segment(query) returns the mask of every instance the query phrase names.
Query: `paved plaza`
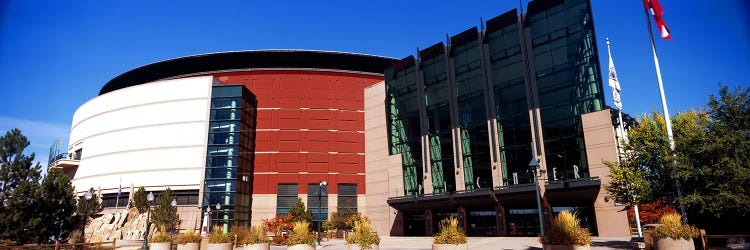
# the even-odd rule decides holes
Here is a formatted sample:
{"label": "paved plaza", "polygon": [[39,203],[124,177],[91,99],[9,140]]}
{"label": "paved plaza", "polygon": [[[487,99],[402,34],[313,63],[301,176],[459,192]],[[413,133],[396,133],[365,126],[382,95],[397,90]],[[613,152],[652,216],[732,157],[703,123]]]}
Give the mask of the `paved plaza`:
{"label": "paved plaza", "polygon": [[[531,250],[542,249],[542,245],[538,242],[537,238],[531,237],[469,237],[468,244],[468,249],[491,249],[504,250],[508,249],[519,250]],[[381,237],[380,249],[389,250],[404,250],[431,249],[432,237]],[[593,240],[591,249],[631,249],[629,242],[630,237],[593,237]],[[317,249],[330,250],[348,250],[345,241],[340,239],[321,242],[322,246],[317,247]],[[143,242],[129,241],[125,244],[119,245],[118,249],[138,249]],[[271,249],[278,250],[286,249],[286,246],[272,246]]]}
{"label": "paved plaza", "polygon": [[[496,249],[500,250],[511,249],[542,249],[542,246],[535,237],[469,237],[468,244],[468,249]],[[394,250],[409,249],[431,249],[433,237],[381,237],[380,249]],[[631,249],[629,242],[630,237],[593,237],[592,249]],[[343,240],[330,240],[332,241],[322,242],[322,246],[317,249],[345,250],[348,249]],[[285,249],[285,247],[280,246],[271,248],[278,250]]]}

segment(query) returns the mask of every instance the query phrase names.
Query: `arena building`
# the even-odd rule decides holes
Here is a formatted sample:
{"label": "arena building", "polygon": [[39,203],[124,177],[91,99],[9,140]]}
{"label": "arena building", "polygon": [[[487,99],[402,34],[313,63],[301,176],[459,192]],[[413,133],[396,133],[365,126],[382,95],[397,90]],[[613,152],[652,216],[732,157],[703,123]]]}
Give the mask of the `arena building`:
{"label": "arena building", "polygon": [[[79,107],[73,117],[67,157],[57,161],[53,167],[62,168],[71,177],[79,196],[90,187],[100,191],[104,206],[108,208],[123,207],[135,189],[142,186],[156,194],[168,187],[175,191],[184,229],[194,227],[208,206],[213,208],[212,224],[257,224],[263,219],[286,213],[299,196],[311,207],[316,221],[341,207],[362,213],[365,193],[364,156],[364,89],[383,80],[383,71],[394,59],[376,56],[337,52],[290,50],[267,50],[263,51],[242,51],[197,55],[167,60],[143,66],[121,74],[104,85],[98,96]],[[319,211],[317,193],[322,181],[328,182],[322,193],[322,205]],[[120,185],[124,187],[118,203],[116,198]],[[214,206],[218,203],[222,205],[218,214]]]}
{"label": "arena building", "polygon": [[[618,161],[613,111],[606,107],[591,8],[589,0],[538,0],[529,2],[524,14],[514,9],[438,43],[401,60],[377,56],[336,52],[292,50],[239,51],[189,56],[148,64],[117,76],[102,87],[99,96],[80,106],[73,118],[67,157],[55,161],[54,167],[66,170],[79,194],[90,188],[98,189],[106,208],[121,206],[138,187],[157,193],[168,187],[175,191],[184,228],[193,228],[208,215],[212,224],[247,225],[287,212],[299,196],[312,209],[314,224],[323,220],[334,211],[359,212],[368,215],[379,235],[429,236],[437,232],[439,219],[451,216],[459,218],[462,228],[471,236],[535,236],[548,226],[553,215],[563,210],[576,211],[593,234],[603,236],[630,236],[624,208],[607,197],[604,189],[609,171],[602,161]],[[125,186],[120,203],[116,198],[120,185]],[[204,213],[211,206],[214,215]]]}

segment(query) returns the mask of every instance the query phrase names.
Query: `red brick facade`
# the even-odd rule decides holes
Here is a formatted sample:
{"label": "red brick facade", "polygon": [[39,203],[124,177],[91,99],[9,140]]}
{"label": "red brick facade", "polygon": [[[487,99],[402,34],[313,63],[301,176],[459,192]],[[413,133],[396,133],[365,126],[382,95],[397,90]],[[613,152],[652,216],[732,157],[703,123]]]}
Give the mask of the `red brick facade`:
{"label": "red brick facade", "polygon": [[357,183],[357,194],[365,194],[364,143],[364,88],[384,80],[382,76],[340,72],[292,70],[266,70],[211,74],[221,81],[228,84],[243,84],[257,96],[258,103],[254,184],[253,194],[275,194],[278,183],[299,183],[299,194],[308,194],[307,183],[329,182],[329,193],[336,194],[337,183]]}

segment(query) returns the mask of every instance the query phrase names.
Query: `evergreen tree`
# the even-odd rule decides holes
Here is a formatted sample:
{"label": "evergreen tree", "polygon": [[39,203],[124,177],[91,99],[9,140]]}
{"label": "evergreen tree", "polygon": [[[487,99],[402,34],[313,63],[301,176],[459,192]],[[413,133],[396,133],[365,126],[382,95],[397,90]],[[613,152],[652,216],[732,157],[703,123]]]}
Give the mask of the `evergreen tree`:
{"label": "evergreen tree", "polygon": [[301,198],[298,198],[294,206],[290,208],[289,212],[292,216],[292,221],[295,222],[311,222],[312,220],[312,212],[310,209],[306,209],[304,204]]}
{"label": "evergreen tree", "polygon": [[[87,220],[88,218],[92,218],[104,209],[102,206],[96,191],[92,187],[88,190],[93,194],[90,200],[86,201],[84,196],[78,197],[78,201],[77,205],[76,214],[79,215],[79,219],[83,220]],[[78,221],[78,223],[82,223],[82,221]]]}
{"label": "evergreen tree", "polygon": [[37,214],[39,207],[39,181],[41,177],[41,167],[40,163],[32,164],[36,154],[26,155],[22,152],[31,144],[19,129],[12,129],[0,138],[0,239],[9,240],[17,244],[27,243],[35,239],[36,231],[42,223]]}
{"label": "evergreen tree", "polygon": [[154,207],[153,207],[151,220],[155,223],[158,229],[163,227],[167,230],[175,229],[182,222],[177,212],[177,208],[172,206],[172,201],[174,200],[174,196],[172,190],[168,188],[162,192],[158,198]]}
{"label": "evergreen tree", "polygon": [[37,232],[37,243],[44,243],[53,240],[60,240],[68,238],[69,234],[73,230],[79,225],[74,215],[76,210],[76,206],[73,187],[68,177],[62,170],[56,169],[50,169],[41,184],[40,207],[38,215],[41,219],[41,226]]}
{"label": "evergreen tree", "polygon": [[149,205],[148,206],[147,194],[144,187],[142,186],[138,188],[138,190],[134,193],[133,198],[133,204],[131,207],[135,206],[139,213],[146,213],[148,209]]}
{"label": "evergreen tree", "polygon": [[684,195],[677,200],[687,206],[694,219],[690,222],[702,224],[709,228],[714,228],[714,233],[729,234],[750,234],[750,230],[745,223],[750,220],[750,88],[744,89],[737,87],[733,91],[724,85],[719,91],[718,95],[711,95],[706,107],[706,112],[709,118],[708,122],[698,127],[686,128],[696,132],[685,140],[685,150],[678,152],[680,159],[677,169],[677,176],[683,181],[682,190]]}

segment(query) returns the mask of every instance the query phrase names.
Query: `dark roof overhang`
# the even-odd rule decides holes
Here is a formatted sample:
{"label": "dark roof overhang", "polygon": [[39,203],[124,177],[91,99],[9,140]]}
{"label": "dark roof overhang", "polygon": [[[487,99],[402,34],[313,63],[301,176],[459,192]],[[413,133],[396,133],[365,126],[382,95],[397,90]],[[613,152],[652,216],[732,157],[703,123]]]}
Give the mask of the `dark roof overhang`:
{"label": "dark roof overhang", "polygon": [[382,75],[384,70],[398,59],[393,58],[362,54],[339,52],[307,50],[251,50],[247,51],[241,51],[223,52],[195,55],[170,59],[149,64],[128,71],[112,79],[101,88],[99,96],[112,91],[158,80],[176,78],[183,76],[197,75],[215,72],[258,69],[313,69],[358,72],[368,74]]}

